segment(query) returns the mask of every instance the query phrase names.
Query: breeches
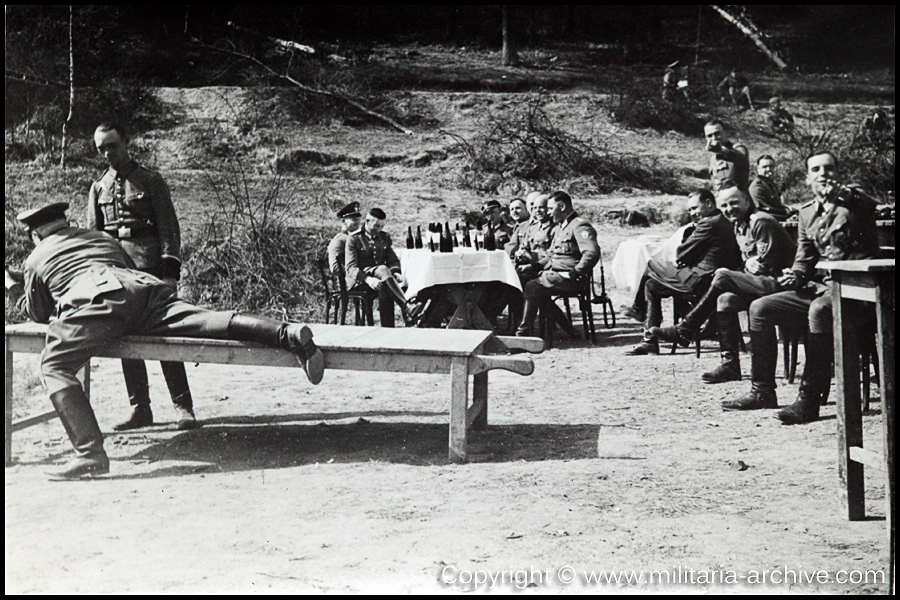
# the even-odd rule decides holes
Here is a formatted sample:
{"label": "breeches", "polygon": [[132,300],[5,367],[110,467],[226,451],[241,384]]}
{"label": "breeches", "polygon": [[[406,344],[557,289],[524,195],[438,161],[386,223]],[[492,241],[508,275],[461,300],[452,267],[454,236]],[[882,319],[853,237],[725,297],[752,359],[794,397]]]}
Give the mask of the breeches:
{"label": "breeches", "polygon": [[81,386],[75,374],[88,360],[110,343],[126,335],[201,337],[224,339],[228,338],[228,325],[234,313],[230,311],[214,311],[195,306],[178,299],[170,288],[149,275],[145,281],[139,277],[121,281],[124,288],[99,294],[90,303],[67,308],[49,324],[45,347],[41,356],[41,374],[50,394],[70,387]]}
{"label": "breeches", "polygon": [[832,301],[830,288],[824,285],[817,285],[793,291],[780,292],[763,297],[751,303],[749,309],[750,330],[761,331],[765,328],[777,325],[793,325],[808,322],[810,333],[831,335],[832,331]]}
{"label": "breeches", "polygon": [[573,293],[577,292],[581,289],[583,284],[579,281],[563,277],[559,272],[551,271],[542,271],[538,277],[526,283],[523,292],[525,300],[540,302],[550,297],[555,293]]}
{"label": "breeches", "polygon": [[715,273],[709,290],[717,290],[720,294],[717,301],[717,312],[737,312],[747,309],[754,300],[780,291],[781,287],[776,278],[768,276],[751,275],[747,273],[725,269],[719,269]]}

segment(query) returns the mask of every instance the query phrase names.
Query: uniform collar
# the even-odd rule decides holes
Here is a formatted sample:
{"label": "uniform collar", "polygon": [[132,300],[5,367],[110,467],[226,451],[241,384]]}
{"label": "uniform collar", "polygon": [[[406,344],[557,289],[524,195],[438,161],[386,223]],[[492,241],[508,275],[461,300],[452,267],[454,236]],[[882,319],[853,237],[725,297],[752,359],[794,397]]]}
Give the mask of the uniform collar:
{"label": "uniform collar", "polygon": [[560,224],[564,226],[567,225],[573,220],[578,217],[578,216],[577,212],[573,209],[561,222]]}
{"label": "uniform collar", "polygon": [[124,178],[129,176],[138,166],[136,162],[132,158],[122,169],[118,171],[112,167],[110,167],[109,171],[111,175],[115,178]]}

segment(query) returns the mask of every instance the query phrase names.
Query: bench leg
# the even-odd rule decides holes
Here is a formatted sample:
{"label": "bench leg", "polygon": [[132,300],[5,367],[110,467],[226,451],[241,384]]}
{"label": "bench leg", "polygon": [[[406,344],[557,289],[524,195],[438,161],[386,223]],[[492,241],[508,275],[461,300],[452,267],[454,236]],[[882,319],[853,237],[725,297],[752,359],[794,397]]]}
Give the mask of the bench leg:
{"label": "bench leg", "polygon": [[881,388],[881,399],[883,452],[885,463],[885,508],[886,524],[890,556],[889,579],[892,592],[895,588],[895,547],[896,539],[895,535],[894,478],[893,462],[895,427],[894,422],[894,400],[895,354],[894,350],[895,338],[895,286],[892,273],[888,274],[889,281],[880,283],[876,303],[877,327],[877,359]]}
{"label": "bench leg", "polygon": [[454,462],[465,462],[467,458],[466,440],[467,435],[468,378],[468,357],[457,357],[452,360],[451,367],[451,391],[450,414],[449,443],[449,461]]}
{"label": "bench leg", "polygon": [[5,428],[5,465],[8,466],[12,464],[11,450],[12,438],[12,416],[13,394],[13,358],[14,354],[7,347],[5,350],[6,357],[5,368],[5,409],[6,413]]}
{"label": "bench leg", "polygon": [[480,404],[481,409],[473,421],[472,425],[474,429],[485,429],[488,423],[488,371],[473,376],[473,406],[479,406]]}

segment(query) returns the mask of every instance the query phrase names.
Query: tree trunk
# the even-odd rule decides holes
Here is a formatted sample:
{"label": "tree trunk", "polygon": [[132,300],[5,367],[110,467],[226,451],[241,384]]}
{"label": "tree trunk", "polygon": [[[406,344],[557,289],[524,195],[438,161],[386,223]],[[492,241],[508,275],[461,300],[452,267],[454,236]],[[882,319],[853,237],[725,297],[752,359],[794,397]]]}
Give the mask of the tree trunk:
{"label": "tree trunk", "polygon": [[785,69],[788,65],[774,52],[767,47],[759,35],[758,35],[746,24],[740,19],[734,16],[719,6],[715,5],[710,5],[710,7],[721,15],[725,19],[737,27],[757,45],[763,53],[773,61],[777,65],[779,69]]}
{"label": "tree trunk", "polygon": [[62,129],[61,154],[60,167],[66,169],[67,147],[67,130],[73,116],[74,105],[75,101],[74,78],[74,54],[73,31],[73,5],[69,5],[69,27],[68,31],[69,45],[69,108],[67,116]]}
{"label": "tree trunk", "polygon": [[505,66],[514,66],[519,64],[519,60],[517,52],[514,30],[512,25],[514,14],[510,5],[502,5],[502,36],[503,40],[502,53],[502,64]]}

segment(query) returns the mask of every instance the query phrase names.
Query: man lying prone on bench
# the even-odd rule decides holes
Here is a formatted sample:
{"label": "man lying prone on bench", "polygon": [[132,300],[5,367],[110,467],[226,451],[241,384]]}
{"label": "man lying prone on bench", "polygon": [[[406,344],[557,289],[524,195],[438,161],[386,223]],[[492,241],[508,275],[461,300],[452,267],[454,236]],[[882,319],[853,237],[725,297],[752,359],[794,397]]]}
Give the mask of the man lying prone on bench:
{"label": "man lying prone on bench", "polygon": [[45,348],[41,355],[41,374],[54,406],[75,450],[76,456],[60,470],[49,474],[59,478],[72,478],[109,473],[109,461],[103,447],[103,437],[91,406],[76,376],[77,371],[105,344],[127,335],[174,336],[223,339],[254,342],[285,349],[293,353],[312,384],[319,384],[324,374],[324,356],[313,341],[311,329],[302,325],[198,307],[179,299],[167,284],[153,276],[135,269],[134,264],[116,240],[102,232],[71,227],[66,218],[67,203],[56,203],[18,214],[17,218],[31,235],[36,247],[26,260],[23,277],[6,270],[6,288],[9,299],[24,314],[36,322],[49,323]]}

